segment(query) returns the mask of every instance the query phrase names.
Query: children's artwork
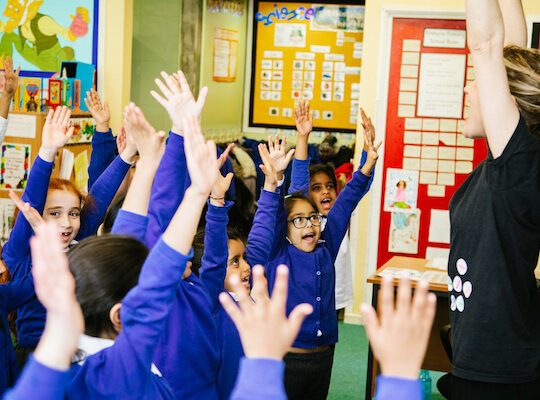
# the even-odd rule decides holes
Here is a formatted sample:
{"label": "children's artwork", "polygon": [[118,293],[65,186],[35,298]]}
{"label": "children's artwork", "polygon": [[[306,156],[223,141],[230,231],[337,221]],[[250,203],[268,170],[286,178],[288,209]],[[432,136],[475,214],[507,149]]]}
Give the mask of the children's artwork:
{"label": "children's artwork", "polygon": [[214,35],[213,78],[213,80],[217,82],[235,82],[236,80],[238,59],[238,48],[239,32],[234,30],[227,29],[216,27]]}
{"label": "children's artwork", "polygon": [[363,31],[364,23],[364,6],[359,6],[320,5],[314,6],[315,10],[315,15],[311,22],[311,30],[321,30],[340,31],[359,32]]}
{"label": "children's artwork", "polygon": [[0,53],[13,58],[14,65],[20,65],[22,71],[56,72],[60,70],[60,66],[63,61],[77,61],[95,64],[97,59],[97,26],[98,0],[74,0],[67,2],[63,0],[0,0],[0,10],[3,10],[0,22]]}
{"label": "children's artwork", "polygon": [[24,144],[13,144],[3,143],[2,146],[0,185],[0,189],[10,189],[23,190],[26,186],[28,176],[31,151],[31,146]]}
{"label": "children's artwork", "polygon": [[75,157],[74,162],[75,180],[75,184],[79,191],[83,192],[87,192],[87,186],[89,177],[88,172],[88,168],[89,164],[87,150],[80,153]]}
{"label": "children's artwork", "polygon": [[93,135],[95,123],[92,118],[70,118],[70,126],[73,126],[75,129],[72,138],[69,140],[68,144],[90,143]]}
{"label": "children's artwork", "polygon": [[41,110],[41,78],[23,78],[23,107],[25,111],[30,112],[37,112]]}
{"label": "children's artwork", "polygon": [[390,252],[396,253],[417,254],[418,252],[419,231],[420,223],[420,209],[416,209],[411,212],[392,212],[391,217],[391,221],[388,250]]}
{"label": "children's artwork", "polygon": [[8,240],[11,231],[11,227],[15,211],[15,206],[14,202],[10,199],[2,198],[4,199],[0,199],[0,209],[1,227],[0,225],[1,233],[1,237],[0,237],[2,246]]}
{"label": "children's artwork", "polygon": [[275,47],[306,47],[306,24],[275,23],[274,44]]}
{"label": "children's artwork", "polygon": [[413,212],[416,208],[417,203],[418,189],[419,171],[413,171],[391,168],[387,168],[386,187],[385,194],[384,211],[390,211]]}

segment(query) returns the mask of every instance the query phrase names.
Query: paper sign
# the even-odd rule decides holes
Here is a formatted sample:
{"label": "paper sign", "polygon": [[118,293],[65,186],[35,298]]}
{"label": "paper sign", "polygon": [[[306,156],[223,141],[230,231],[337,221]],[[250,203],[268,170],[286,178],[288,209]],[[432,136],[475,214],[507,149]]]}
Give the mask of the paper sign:
{"label": "paper sign", "polygon": [[403,118],[414,117],[415,115],[415,106],[409,105],[405,105],[401,104],[399,105],[398,106],[398,117]]}
{"label": "paper sign", "polygon": [[403,169],[410,170],[419,170],[420,168],[420,159],[418,158],[404,158],[403,161]]}
{"label": "paper sign", "polygon": [[450,225],[449,210],[442,210],[432,209],[431,212],[428,241],[434,243],[443,243],[450,244]]}
{"label": "paper sign", "polygon": [[391,222],[389,236],[389,244],[388,251],[397,253],[418,254],[419,226],[420,228],[420,210],[417,209],[412,212],[407,213],[403,212],[392,212],[391,217]]}
{"label": "paper sign", "polygon": [[438,147],[432,146],[423,146],[422,149],[422,158],[426,158],[437,159],[438,149]]}
{"label": "paper sign", "polygon": [[6,136],[10,137],[14,137],[34,139],[36,136],[36,115],[29,115],[9,113],[8,118],[8,123],[6,132]]}
{"label": "paper sign", "polygon": [[470,173],[473,169],[473,165],[472,162],[466,161],[457,161],[456,164],[455,172],[458,173],[466,174]]}
{"label": "paper sign", "polygon": [[425,47],[452,48],[460,49],[464,49],[466,45],[466,30],[451,29],[447,29],[427,28],[424,30],[423,45]]}
{"label": "paper sign", "polygon": [[457,120],[453,119],[441,119],[440,122],[440,130],[443,132],[456,132],[457,128]]}
{"label": "paper sign", "polygon": [[439,156],[438,154],[439,159],[454,160],[455,158],[456,149],[453,147],[446,147],[443,146],[439,147]]}
{"label": "paper sign", "polygon": [[13,222],[13,219],[15,211],[15,204],[11,199],[7,199],[3,198],[4,199],[0,199],[0,204],[1,230],[2,228],[1,235],[1,241],[2,245],[8,240],[11,230],[11,226]]}
{"label": "paper sign", "polygon": [[474,140],[472,139],[467,138],[460,134],[461,135],[457,135],[457,144],[458,146],[462,146],[473,147],[474,145]]}
{"label": "paper sign", "polygon": [[390,168],[386,169],[386,184],[384,210],[387,211],[405,211],[410,212],[416,209],[417,198],[418,194],[418,181],[419,175],[418,171],[405,170]]}
{"label": "paper sign", "polygon": [[437,182],[437,173],[433,172],[429,172],[424,171],[420,172],[420,184],[436,184]]}
{"label": "paper sign", "polygon": [[400,81],[400,90],[405,91],[416,91],[417,89],[417,79],[407,78],[401,78]]}
{"label": "paper sign", "polygon": [[74,164],[74,154],[66,148],[62,149],[62,154],[61,163],[59,176],[61,180],[62,179],[68,180],[70,179]]}
{"label": "paper sign", "polygon": [[404,134],[404,143],[415,144],[420,144],[421,142],[421,132],[409,131],[405,131]]}
{"label": "paper sign", "polygon": [[279,59],[283,58],[283,52],[281,51],[271,51],[265,50],[264,53],[264,58],[279,58]]}
{"label": "paper sign", "polygon": [[427,159],[421,159],[420,170],[423,171],[437,171],[437,160]]}
{"label": "paper sign", "polygon": [[398,103],[401,104],[416,105],[416,93],[414,92],[400,92],[399,95]]}
{"label": "paper sign", "polygon": [[409,118],[405,119],[405,129],[408,130],[421,130],[422,128],[422,119],[416,118]]}
{"label": "paper sign", "polygon": [[452,173],[438,173],[437,182],[438,185],[453,186],[455,185],[455,175]]}
{"label": "paper sign", "polygon": [[87,150],[83,151],[76,156],[74,160],[75,180],[75,184],[79,191],[83,192],[87,192],[87,188],[88,180],[89,176],[87,171],[88,169],[88,163],[89,165],[88,159]]}
{"label": "paper sign", "polygon": [[403,152],[404,157],[416,157],[416,158],[420,157],[421,151],[421,147],[419,146],[406,145],[405,147],[404,145],[404,154]]}
{"label": "paper sign", "polygon": [[[449,253],[450,250],[447,248],[442,248],[432,247],[428,246],[426,249],[426,259],[428,259],[433,260],[437,258],[443,260],[439,262],[439,265],[441,265],[440,269],[442,269],[446,270],[447,268]],[[436,268],[434,264],[429,267]]]}
{"label": "paper sign", "polygon": [[408,51],[419,52],[421,47],[421,42],[420,40],[416,40],[404,39],[403,41],[403,45],[402,50],[404,51]]}
{"label": "paper sign", "polygon": [[474,149],[472,148],[457,148],[457,152],[456,157],[457,160],[463,160],[472,161],[474,156]]}
{"label": "paper sign", "polygon": [[402,65],[401,68],[401,77],[410,78],[417,78],[418,76],[418,66],[408,65]]}
{"label": "paper sign", "polygon": [[27,183],[29,168],[31,149],[31,145],[21,144],[13,144],[3,143],[2,146],[1,167],[0,184],[0,188],[5,189],[17,189],[21,190],[25,188]]}
{"label": "paper sign", "polygon": [[402,64],[406,64],[417,65],[419,64],[419,52],[403,52],[402,55]]}
{"label": "paper sign", "polygon": [[448,146],[455,146],[456,144],[456,134],[452,133],[442,133],[441,131],[440,136],[440,141],[444,144]]}
{"label": "paper sign", "polygon": [[306,47],[306,25],[304,24],[276,23],[274,33],[274,47]]}
{"label": "paper sign", "polygon": [[311,44],[310,50],[311,52],[316,53],[330,53],[330,46],[312,45]]}
{"label": "paper sign", "polygon": [[422,130],[429,131],[438,131],[439,129],[439,121],[438,119],[424,118],[422,124]]}
{"label": "paper sign", "polygon": [[439,134],[434,132],[423,132],[422,135],[422,144],[427,145],[438,145],[439,143]]}

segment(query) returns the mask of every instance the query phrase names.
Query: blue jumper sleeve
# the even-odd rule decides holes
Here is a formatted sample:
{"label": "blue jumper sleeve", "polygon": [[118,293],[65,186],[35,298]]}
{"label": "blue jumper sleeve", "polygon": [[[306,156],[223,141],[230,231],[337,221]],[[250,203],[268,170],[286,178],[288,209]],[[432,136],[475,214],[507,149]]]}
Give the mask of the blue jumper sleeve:
{"label": "blue jumper sleeve", "polygon": [[247,358],[243,357],[240,362],[240,368],[236,383],[230,398],[232,400],[286,400],[287,398],[283,382],[284,370],[284,363],[280,360],[257,358]]}
{"label": "blue jumper sleeve", "polygon": [[379,375],[377,379],[377,392],[374,400],[420,400],[423,398],[420,380],[416,380]]}
{"label": "blue jumper sleeve", "polygon": [[133,236],[132,237],[144,243],[148,224],[148,217],[121,209],[120,209],[114,222],[111,232],[112,234]]}
{"label": "blue jumper sleeve", "polygon": [[[362,195],[362,197],[369,191],[373,181],[375,173],[375,169],[374,167],[370,176],[364,192]],[[360,161],[359,168],[362,168],[364,165],[367,159],[367,152],[364,150],[362,150],[361,157]]]}
{"label": "blue jumper sleeve", "polygon": [[263,189],[258,202],[258,207],[254,219],[252,227],[248,236],[248,241],[246,251],[248,264],[251,266],[260,265],[264,266],[268,263],[272,249],[277,210],[280,200],[280,196],[279,192],[269,192]]}
{"label": "blue jumper sleeve", "polygon": [[276,215],[274,232],[271,252],[270,253],[270,258],[274,258],[279,251],[287,242],[287,223],[286,218],[287,218],[284,200],[285,196],[284,192],[285,190],[282,184],[277,190],[279,194],[279,201]]}
{"label": "blue jumper sleeve", "polygon": [[334,204],[328,214],[326,226],[322,234],[323,239],[327,242],[333,261],[335,261],[339,248],[347,230],[349,221],[352,213],[361,199],[365,195],[367,185],[370,178],[364,175],[359,169],[354,173],[353,177],[339,194]]}
{"label": "blue jumper sleeve", "polygon": [[40,363],[31,355],[15,387],[9,391],[3,396],[3,400],[25,400],[29,399],[52,400],[62,400],[66,398],[66,390],[70,377],[68,371],[61,371],[50,368]]}
{"label": "blue jumper sleeve", "polygon": [[228,238],[227,234],[228,216],[228,211],[234,203],[226,201],[225,206],[219,207],[212,205],[208,200],[208,210],[206,214],[206,221],[204,243],[204,251],[201,262],[201,268],[199,272],[199,278],[207,290],[212,303],[212,311],[216,310],[219,305],[218,295],[224,290],[224,283],[226,274],[228,257]]}
{"label": "blue jumper sleeve", "polygon": [[[4,246],[2,256],[13,277],[17,278],[25,276],[28,272],[25,272],[19,277],[17,265],[23,259],[29,256],[30,252],[30,245],[29,241],[33,233],[32,228],[23,215],[19,213],[11,233],[9,239]],[[22,202],[27,202],[41,214],[43,214],[51,174],[55,163],[43,161],[38,155],[33,164],[30,172],[25,190],[21,198]]]}
{"label": "blue jumper sleeve", "polygon": [[88,170],[89,179],[88,180],[88,188],[91,189],[94,184],[107,167],[113,161],[116,156],[116,140],[110,128],[108,132],[101,132],[94,129],[94,133],[92,137],[91,146],[92,148]]}
{"label": "blue jumper sleeve", "polygon": [[167,227],[183,198],[185,190],[185,185],[187,170],[184,148],[184,137],[170,132],[170,134],[163,157],[156,172],[150,198],[148,214],[149,220],[145,243],[150,249],[156,242]]}
{"label": "blue jumper sleeve", "polygon": [[294,157],[292,165],[291,184],[289,188],[289,193],[300,192],[307,196],[309,195],[309,184],[310,180],[309,167],[311,161],[309,157],[307,160],[298,160]]}
{"label": "blue jumper sleeve", "polygon": [[[84,382],[92,382],[92,389],[99,393],[110,393],[115,389],[110,386],[118,379],[121,388],[129,387],[131,392],[140,394],[144,393],[149,385],[148,379],[153,379],[150,370],[156,348],[164,326],[169,316],[170,308],[175,298],[175,292],[188,261],[192,256],[192,251],[187,255],[181,254],[166,244],[161,238],[150,252],[142,268],[137,286],[130,290],[122,302],[121,315],[122,329],[112,346],[87,359],[78,372],[79,376],[84,376]],[[70,386],[69,390],[75,393],[79,388],[75,386]],[[140,371],[147,371],[147,374],[141,374]]]}
{"label": "blue jumper sleeve", "polygon": [[7,312],[10,313],[31,300],[35,299],[36,297],[34,286],[33,277],[31,273],[22,278],[0,285],[0,291],[1,295],[4,299],[3,303],[5,304]]}
{"label": "blue jumper sleeve", "polygon": [[101,223],[108,208],[130,167],[130,164],[126,163],[119,155],[114,160],[101,175],[92,187],[89,193],[94,203],[88,207],[85,205],[81,214],[81,227],[77,236],[77,240],[81,240],[87,237],[95,234],[98,228]]}

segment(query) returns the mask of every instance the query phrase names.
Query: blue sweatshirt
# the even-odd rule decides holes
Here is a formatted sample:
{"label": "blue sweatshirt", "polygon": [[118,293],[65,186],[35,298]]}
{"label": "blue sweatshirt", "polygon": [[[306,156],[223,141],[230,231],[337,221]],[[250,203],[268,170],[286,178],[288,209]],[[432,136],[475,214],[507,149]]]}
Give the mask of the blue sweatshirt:
{"label": "blue sweatshirt", "polygon": [[[213,309],[218,331],[218,344],[221,356],[218,379],[218,386],[219,398],[223,400],[228,399],[233,388],[238,373],[239,363],[244,354],[240,338],[235,325],[221,305],[218,298],[219,294],[225,290],[224,284],[226,275],[228,255],[228,238],[227,233],[228,211],[232,203],[227,202],[224,207],[216,207],[209,203],[206,215],[205,242],[205,250],[201,261],[200,278],[207,289],[213,302]],[[262,190],[259,202],[259,207],[255,215],[252,229],[248,237],[248,243],[246,249],[247,261],[250,266],[259,264],[264,265],[268,262],[272,241],[279,194]]]}
{"label": "blue sweatshirt", "polygon": [[70,372],[72,377],[68,389],[68,399],[120,399],[136,397],[146,399],[175,399],[173,392],[165,379],[151,372],[151,366],[157,344],[175,298],[175,291],[191,255],[184,255],[169,247],[161,238],[150,252],[142,268],[138,284],[126,296],[122,302],[121,316],[122,330],[112,346],[88,357],[82,365],[73,364]]}
{"label": "blue sweatshirt", "polygon": [[88,187],[90,190],[96,181],[115,158],[117,154],[117,150],[116,139],[113,135],[111,130],[105,132],[101,132],[94,129],[94,132],[91,143],[92,148],[88,170],[89,177],[88,182]]}
{"label": "blue sweatshirt", "polygon": [[35,298],[32,275],[30,274],[22,279],[0,285],[0,395],[13,385],[18,375],[18,370],[7,319],[8,314],[27,302]]}
{"label": "blue sweatshirt", "polygon": [[276,271],[279,265],[284,264],[289,266],[289,294],[287,300],[287,315],[291,312],[294,307],[302,303],[310,303],[313,307],[313,313],[307,316],[292,347],[305,348],[314,348],[336,343],[338,339],[337,318],[335,311],[335,280],[334,263],[340,246],[347,229],[350,217],[358,202],[362,197],[368,184],[369,178],[357,170],[352,179],[339,195],[328,215],[326,226],[321,235],[322,242],[318,243],[314,251],[307,253],[295,248],[287,239],[286,234],[287,230],[286,213],[283,201],[280,201],[276,219],[276,227],[271,260],[265,267],[270,293],[273,289]]}
{"label": "blue sweatshirt", "polygon": [[[210,298],[204,286],[194,273],[177,284],[170,311],[160,334],[153,361],[172,388],[176,399],[217,399],[216,379],[219,361],[216,326],[211,311],[212,307]],[[148,224],[148,217],[133,213],[120,209],[112,230],[112,234],[124,234],[132,236],[143,242]]]}
{"label": "blue sweatshirt", "polygon": [[[84,206],[81,212],[81,225],[76,239],[80,240],[91,235],[95,234],[106,212],[108,207],[130,166],[119,157],[117,157],[95,183],[90,192],[93,202],[91,207]],[[33,235],[33,229],[21,213],[16,220],[8,242],[4,245],[2,256],[5,263],[11,273],[14,280],[21,279],[30,273],[32,264],[30,249],[30,239]],[[18,344],[23,347],[34,348],[37,344],[44,328],[46,311],[36,298],[17,310],[17,320]],[[37,155],[30,172],[26,188],[21,198],[22,202],[27,202],[41,214],[43,214],[53,163],[46,162]]]}
{"label": "blue sweatshirt", "polygon": [[287,396],[285,390],[283,382],[284,370],[284,363],[280,360],[260,358],[242,358],[240,365],[240,371],[233,391],[229,400],[287,400]]}

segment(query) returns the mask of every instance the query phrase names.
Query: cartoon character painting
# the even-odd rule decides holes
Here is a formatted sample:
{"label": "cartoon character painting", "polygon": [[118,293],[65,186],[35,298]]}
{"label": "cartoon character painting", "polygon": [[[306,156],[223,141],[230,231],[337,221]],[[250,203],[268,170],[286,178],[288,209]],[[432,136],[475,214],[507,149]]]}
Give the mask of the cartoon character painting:
{"label": "cartoon character painting", "polygon": [[11,56],[15,49],[22,57],[42,71],[59,71],[62,61],[75,61],[75,50],[69,46],[62,47],[59,41],[59,37],[74,42],[78,39],[88,34],[89,13],[87,8],[77,6],[75,14],[70,16],[72,21],[69,27],[63,26],[56,22],[54,18],[48,15],[42,14],[39,11],[45,0],[7,0],[7,4],[4,10],[3,15],[8,21],[0,20],[0,33],[4,33],[0,42],[0,54]]}

